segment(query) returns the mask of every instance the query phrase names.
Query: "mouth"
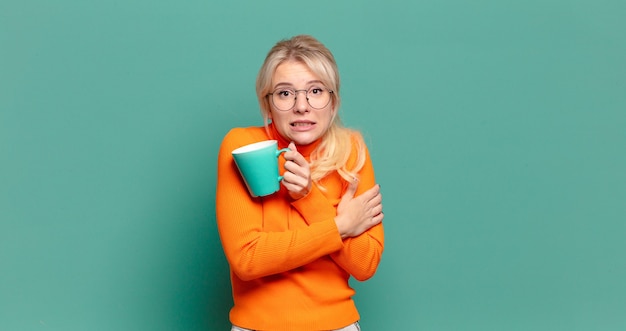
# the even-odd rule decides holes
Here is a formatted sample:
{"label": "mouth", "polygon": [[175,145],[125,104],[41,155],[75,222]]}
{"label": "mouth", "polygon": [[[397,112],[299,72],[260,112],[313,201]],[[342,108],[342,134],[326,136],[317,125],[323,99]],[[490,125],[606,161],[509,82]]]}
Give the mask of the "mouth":
{"label": "mouth", "polygon": [[308,132],[315,129],[316,127],[316,122],[305,120],[299,120],[290,123],[291,130],[294,132]]}
{"label": "mouth", "polygon": [[316,124],[315,122],[309,121],[295,121],[290,123],[290,126],[296,128],[305,128],[310,127]]}

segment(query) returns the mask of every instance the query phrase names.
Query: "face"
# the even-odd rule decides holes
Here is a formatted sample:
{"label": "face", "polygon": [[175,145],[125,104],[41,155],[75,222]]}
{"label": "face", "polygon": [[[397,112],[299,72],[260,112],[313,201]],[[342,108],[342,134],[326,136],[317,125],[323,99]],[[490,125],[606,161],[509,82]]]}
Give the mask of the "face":
{"label": "face", "polygon": [[[296,143],[296,145],[307,145],[312,143],[322,137],[331,124],[335,112],[332,99],[324,108],[318,109],[312,108],[308,103],[304,92],[297,92],[297,96],[295,105],[292,109],[285,111],[277,110],[270,100],[270,117],[274,125],[283,138]],[[279,65],[276,69],[272,79],[272,90],[279,88],[287,88],[295,90],[307,90],[312,87],[324,87],[318,77],[310,71],[307,66],[299,62],[288,61]]]}

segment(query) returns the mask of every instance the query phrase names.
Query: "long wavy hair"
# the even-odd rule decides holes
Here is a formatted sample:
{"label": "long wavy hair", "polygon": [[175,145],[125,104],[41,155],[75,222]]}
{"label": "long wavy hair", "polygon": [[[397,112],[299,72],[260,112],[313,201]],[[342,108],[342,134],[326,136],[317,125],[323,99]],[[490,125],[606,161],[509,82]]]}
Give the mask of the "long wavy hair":
{"label": "long wavy hair", "polygon": [[[311,176],[312,180],[318,184],[322,178],[335,171],[346,181],[353,181],[365,163],[365,145],[361,134],[357,131],[344,127],[338,115],[340,103],[340,80],[337,65],[333,55],[323,44],[313,37],[308,35],[299,35],[291,38],[279,41],[268,53],[263,64],[258,73],[256,84],[256,92],[266,128],[269,134],[271,107],[268,95],[271,91],[272,78],[277,67],[287,61],[297,61],[307,66],[321,81],[328,88],[333,91],[331,95],[333,116],[331,123],[321,139],[320,143],[310,156]],[[348,165],[353,143],[357,151],[356,159]]]}

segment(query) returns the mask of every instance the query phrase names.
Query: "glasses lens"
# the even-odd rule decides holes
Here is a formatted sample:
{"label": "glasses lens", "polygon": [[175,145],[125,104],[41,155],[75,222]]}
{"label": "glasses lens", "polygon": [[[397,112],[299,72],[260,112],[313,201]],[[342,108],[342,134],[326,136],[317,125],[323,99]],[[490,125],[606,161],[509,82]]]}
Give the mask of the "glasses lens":
{"label": "glasses lens", "polygon": [[307,99],[310,106],[316,109],[320,109],[326,107],[330,100],[330,92],[324,88],[316,87],[312,87],[307,92]]}
{"label": "glasses lens", "polygon": [[295,104],[295,91],[286,89],[284,90],[279,89],[273,92],[271,96],[272,96],[272,101],[275,107],[279,110],[286,111],[292,109]]}

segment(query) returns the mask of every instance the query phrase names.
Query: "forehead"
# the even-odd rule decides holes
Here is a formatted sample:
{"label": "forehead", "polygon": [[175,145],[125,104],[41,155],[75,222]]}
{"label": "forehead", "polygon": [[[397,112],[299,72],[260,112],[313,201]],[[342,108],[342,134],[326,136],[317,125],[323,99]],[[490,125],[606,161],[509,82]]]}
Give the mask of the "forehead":
{"label": "forehead", "polygon": [[296,86],[309,84],[313,82],[319,82],[320,78],[310,70],[310,68],[303,63],[295,61],[286,61],[277,66],[272,77],[272,86],[285,85],[291,85]]}

